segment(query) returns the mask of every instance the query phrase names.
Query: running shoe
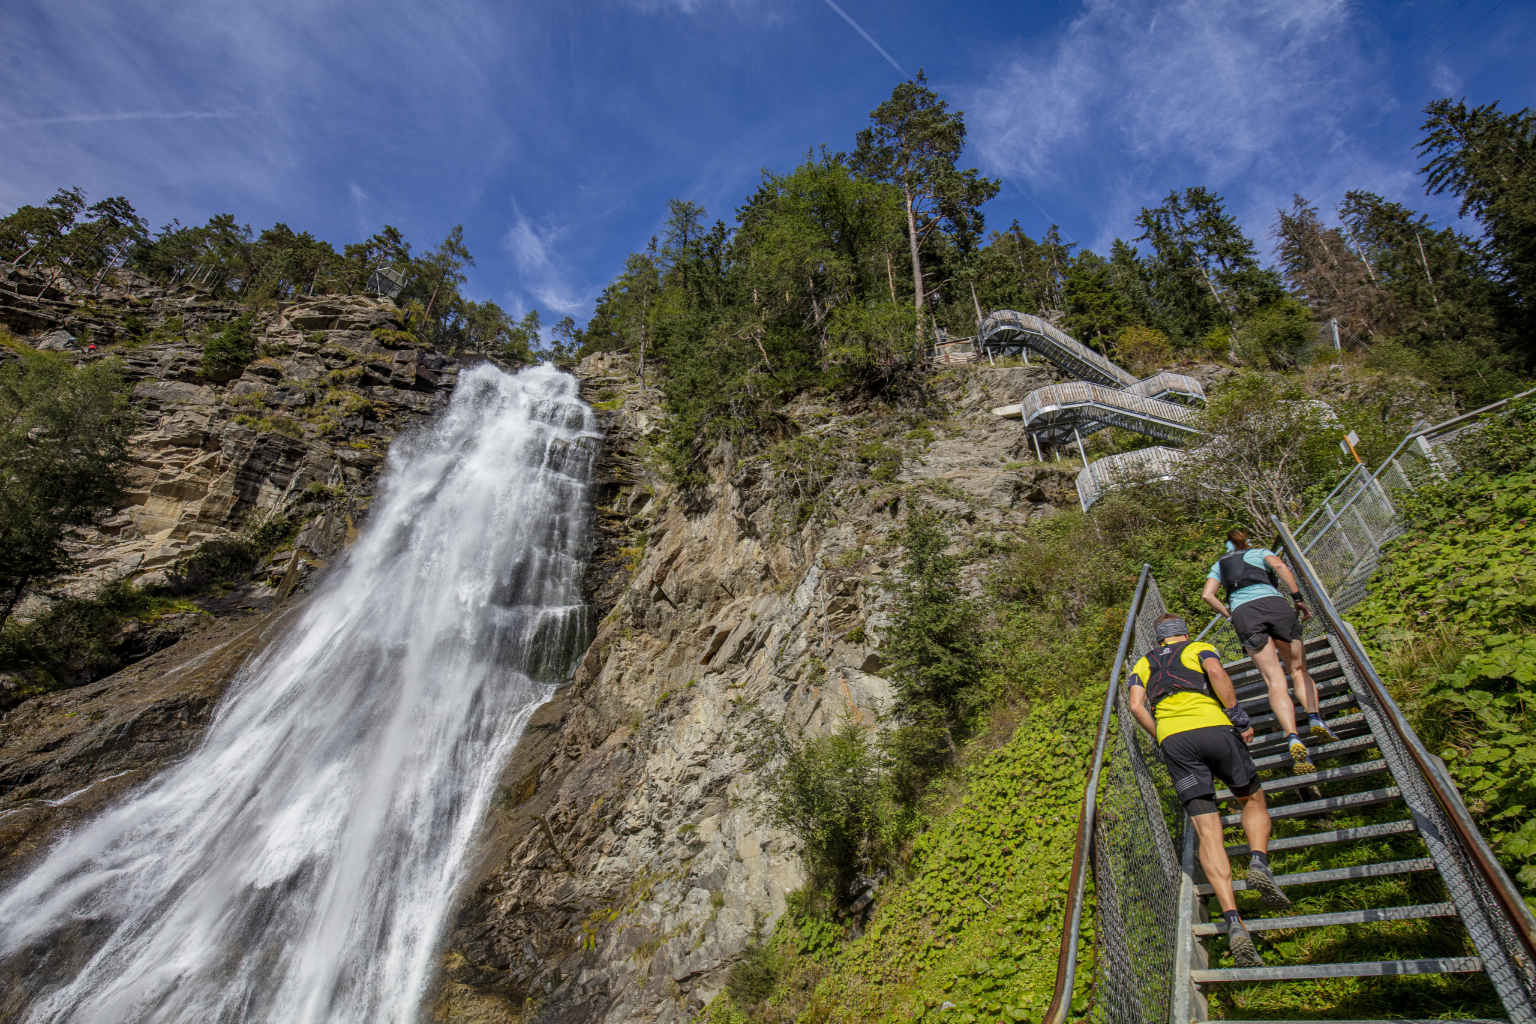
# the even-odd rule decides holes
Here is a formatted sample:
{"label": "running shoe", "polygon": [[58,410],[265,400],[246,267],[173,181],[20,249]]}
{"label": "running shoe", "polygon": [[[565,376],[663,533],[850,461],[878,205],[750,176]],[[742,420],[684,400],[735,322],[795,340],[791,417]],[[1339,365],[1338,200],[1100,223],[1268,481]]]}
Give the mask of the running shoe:
{"label": "running shoe", "polygon": [[1291,908],[1292,902],[1277,884],[1271,871],[1268,866],[1250,865],[1246,878],[1249,887],[1258,893],[1261,906],[1267,910],[1286,910]]}
{"label": "running shoe", "polygon": [[1240,920],[1229,930],[1228,936],[1230,948],[1237,968],[1260,968],[1265,966],[1246,927]]}
{"label": "running shoe", "polygon": [[1339,738],[1327,725],[1321,718],[1311,718],[1310,734],[1321,742],[1336,742]]}
{"label": "running shoe", "polygon": [[1317,771],[1315,765],[1310,761],[1306,745],[1298,738],[1292,738],[1289,745],[1289,753],[1293,762],[1293,772],[1298,775],[1311,774]]}

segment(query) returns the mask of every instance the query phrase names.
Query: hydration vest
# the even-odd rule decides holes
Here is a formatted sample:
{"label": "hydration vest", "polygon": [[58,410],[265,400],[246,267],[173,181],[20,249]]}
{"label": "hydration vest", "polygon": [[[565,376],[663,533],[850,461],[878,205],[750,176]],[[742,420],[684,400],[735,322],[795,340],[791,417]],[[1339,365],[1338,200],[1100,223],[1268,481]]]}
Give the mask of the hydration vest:
{"label": "hydration vest", "polygon": [[1207,676],[1202,669],[1189,669],[1182,661],[1182,655],[1186,647],[1194,641],[1186,640],[1175,644],[1165,645],[1147,652],[1145,656],[1149,663],[1149,672],[1146,686],[1149,708],[1154,709],[1161,700],[1176,693],[1193,692],[1211,695]]}
{"label": "hydration vest", "polygon": [[1246,550],[1235,550],[1221,557],[1217,563],[1221,582],[1229,600],[1235,591],[1254,584],[1266,584],[1278,589],[1278,579],[1274,571],[1267,566],[1257,567],[1247,562],[1245,558]]}

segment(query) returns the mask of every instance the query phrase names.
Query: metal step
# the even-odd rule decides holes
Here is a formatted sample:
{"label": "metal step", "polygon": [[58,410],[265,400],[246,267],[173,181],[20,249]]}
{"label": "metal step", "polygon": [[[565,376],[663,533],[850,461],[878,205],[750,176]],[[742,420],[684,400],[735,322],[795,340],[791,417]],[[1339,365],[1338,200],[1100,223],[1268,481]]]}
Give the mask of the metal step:
{"label": "metal step", "polygon": [[1452,973],[1475,973],[1483,970],[1482,960],[1476,956],[1419,960],[1283,966],[1270,967],[1197,970],[1191,971],[1191,979],[1197,983],[1226,982],[1254,982],[1330,978]]}
{"label": "metal step", "polygon": [[[1283,819],[1306,816],[1318,813],[1360,809],[1400,798],[1402,792],[1396,786],[1270,808],[1270,819]],[[1241,824],[1241,813],[1234,813],[1222,816],[1221,822],[1225,826]]]}
{"label": "metal step", "polygon": [[[1376,744],[1372,733],[1366,732],[1359,736],[1315,747],[1309,748],[1309,755],[1314,763],[1323,759],[1347,755],[1374,748]],[[1261,770],[1290,766],[1291,762],[1288,752],[1276,754],[1255,759],[1255,765]]]}
{"label": "metal step", "polygon": [[[1318,688],[1320,697],[1342,692],[1348,689],[1349,685],[1342,668],[1336,666],[1316,672],[1310,673]],[[1236,694],[1240,703],[1252,713],[1256,708],[1266,708],[1270,705],[1266,683],[1261,683],[1236,689]],[[1286,685],[1290,686],[1289,677]],[[1293,698],[1293,706],[1297,705]]]}
{"label": "metal step", "polygon": [[[1310,669],[1315,660],[1336,660],[1336,654],[1332,648],[1330,638],[1322,637],[1307,642],[1306,647],[1308,668]],[[1229,675],[1236,682],[1239,676],[1256,671],[1255,667],[1250,657],[1245,657],[1222,665]]]}
{"label": "metal step", "polygon": [[[1326,722],[1326,715],[1330,712],[1336,712],[1345,708],[1355,706],[1357,702],[1355,695],[1351,692],[1345,692],[1324,700],[1319,700],[1319,713],[1323,715]],[[1257,730],[1258,726],[1271,724],[1276,722],[1276,716],[1271,713],[1250,716],[1250,724]],[[1297,720],[1298,730],[1305,731],[1306,725],[1306,720],[1303,713]]]}
{"label": "metal step", "polygon": [[[1332,719],[1325,719],[1326,723],[1332,731],[1342,739],[1358,735],[1366,731],[1368,727],[1363,714],[1357,712]],[[1280,731],[1257,736],[1249,745],[1250,755],[1256,757],[1265,756],[1273,751],[1284,750],[1288,747],[1287,736]],[[1309,755],[1314,746],[1320,746],[1317,739],[1308,733],[1300,737],[1309,747]]]}
{"label": "metal step", "polygon": [[[1511,1024],[1507,1019],[1465,1018],[1425,1019],[1417,1018],[1405,1018],[1389,1020],[1340,1020],[1318,1021],[1287,1021],[1286,1024]],[[1222,1024],[1275,1024],[1275,1021],[1250,1021],[1225,1019]]]}
{"label": "metal step", "polygon": [[[1289,917],[1244,919],[1244,924],[1249,932],[1328,927],[1328,926],[1457,916],[1455,905],[1449,902],[1305,915]],[[1200,937],[1227,933],[1229,927],[1225,919],[1218,922],[1195,924],[1191,930]]]}
{"label": "metal step", "polygon": [[[1324,770],[1304,775],[1294,775],[1262,783],[1263,792],[1268,793],[1292,789],[1350,778],[1379,774],[1389,771],[1385,760],[1375,760],[1359,764]],[[1236,799],[1229,789],[1216,792],[1214,799],[1218,801]]]}
{"label": "metal step", "polygon": [[[1344,674],[1344,668],[1330,651],[1329,656],[1307,659],[1307,673],[1313,680],[1324,679],[1333,679]],[[1267,685],[1256,669],[1232,680],[1232,688],[1238,691],[1238,696],[1263,692]],[[1286,684],[1290,684],[1290,672],[1286,672]]]}
{"label": "metal step", "polygon": [[[1368,838],[1376,838],[1389,835],[1417,832],[1415,824],[1411,819],[1354,828],[1307,834],[1271,840],[1267,852],[1271,854],[1287,850],[1298,849]],[[1245,856],[1251,852],[1248,843],[1226,847],[1228,857]]]}
{"label": "metal step", "polygon": [[[1417,858],[1406,860],[1385,862],[1275,876],[1276,883],[1281,886],[1290,886],[1350,880],[1436,870],[1433,858]],[[1209,883],[1202,883],[1195,886],[1196,895],[1212,895],[1214,891]],[[1249,888],[1247,881],[1233,880],[1233,892],[1244,891]]]}

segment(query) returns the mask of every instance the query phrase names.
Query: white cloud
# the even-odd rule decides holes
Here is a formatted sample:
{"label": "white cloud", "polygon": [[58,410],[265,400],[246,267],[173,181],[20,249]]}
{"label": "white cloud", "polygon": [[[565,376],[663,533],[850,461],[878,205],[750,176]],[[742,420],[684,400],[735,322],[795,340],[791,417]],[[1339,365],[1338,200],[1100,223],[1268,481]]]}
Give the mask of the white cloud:
{"label": "white cloud", "polygon": [[[1091,0],[1055,42],[1014,53],[965,104],[974,142],[984,168],[1018,180],[1046,197],[1060,189],[1081,190],[1085,167],[1102,193],[1100,229],[1123,234],[1138,206],[1155,200],[1162,164],[1178,165],[1187,184],[1225,185],[1262,163],[1261,174],[1276,170],[1266,188],[1277,188],[1310,158],[1296,162],[1286,145],[1309,136],[1333,116],[1342,87],[1363,72],[1344,0],[1289,0],[1242,3],[1201,0]],[[1339,136],[1337,124],[1309,150],[1315,152]]]}
{"label": "white cloud", "polygon": [[1430,78],[1431,83],[1437,90],[1449,94],[1456,92],[1461,88],[1462,77],[1443,61],[1437,60],[1432,67]]}
{"label": "white cloud", "polygon": [[[533,300],[532,305],[547,313],[551,310],[563,314],[582,314],[591,307],[598,290],[574,285],[559,243],[566,233],[560,226],[538,226],[528,220],[520,210],[514,209],[514,222],[504,235],[504,246],[520,276],[516,286],[517,293]],[[518,313],[525,311],[522,302],[518,302]]]}

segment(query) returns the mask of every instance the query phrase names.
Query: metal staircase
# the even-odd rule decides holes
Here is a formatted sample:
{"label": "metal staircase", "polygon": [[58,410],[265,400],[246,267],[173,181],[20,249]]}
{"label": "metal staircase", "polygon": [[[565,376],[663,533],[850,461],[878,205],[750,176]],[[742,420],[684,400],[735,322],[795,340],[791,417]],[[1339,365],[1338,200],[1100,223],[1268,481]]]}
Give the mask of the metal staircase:
{"label": "metal staircase", "polygon": [[1031,350],[1079,380],[1074,382],[1049,385],[1031,392],[1018,404],[994,408],[991,412],[1003,418],[1018,418],[1037,443],[1059,448],[1076,443],[1085,463],[1091,497],[1079,485],[1080,499],[1086,508],[1102,488],[1081,444],[1084,437],[1112,426],[1134,431],[1163,441],[1183,442],[1201,435],[1189,406],[1173,399],[1204,402],[1205,396],[1201,382],[1183,374],[1161,372],[1141,380],[1039,317],[1001,309],[982,319],[977,342],[990,357],[995,354],[1026,356]]}
{"label": "metal staircase", "polygon": [[979,325],[978,340],[983,351],[1008,356],[1023,356],[1026,350],[1032,350],[1068,373],[1079,379],[1114,388],[1126,388],[1138,383],[1137,378],[1102,355],[1083,345],[1042,318],[1009,310],[998,310],[986,316]]}
{"label": "metal staircase", "polygon": [[[1219,965],[1226,932],[1196,858],[1194,832],[1173,793],[1154,744],[1134,725],[1119,685],[1126,658],[1153,646],[1152,622],[1165,608],[1148,568],[1144,568],[1116,658],[1079,825],[1055,995],[1045,1024],[1063,1024],[1072,998],[1087,876],[1091,866],[1096,892],[1095,1018],[1110,1022],[1187,1024],[1208,1019],[1216,992],[1235,990],[1245,1003],[1263,1003],[1273,985],[1320,985],[1324,979],[1458,975],[1462,1001],[1498,1001],[1513,1024],[1536,1023],[1536,921],[1486,843],[1440,762],[1426,750],[1383,685],[1364,649],[1288,530],[1279,523],[1278,552],[1295,571],[1316,617],[1309,626],[1308,666],[1319,687],[1321,709],[1338,741],[1309,745],[1315,773],[1293,776],[1285,736],[1276,729],[1265,686],[1248,658],[1228,663],[1228,671],[1258,733],[1249,748],[1262,774],[1276,830],[1269,846],[1276,881],[1299,902],[1336,904],[1267,918],[1236,881],[1244,922],[1260,943],[1267,967],[1244,969]],[[1371,958],[1372,943],[1387,951],[1397,940],[1379,930],[1388,922],[1426,922],[1429,956]],[[1390,987],[1414,981],[1377,981],[1381,1016],[1395,1016],[1401,1005]],[[1322,955],[1287,955],[1262,940],[1278,931],[1291,951],[1311,949]],[[1243,873],[1247,846],[1229,845],[1236,875]],[[1385,892],[1382,880],[1402,879],[1395,896]],[[1240,816],[1227,813],[1222,825],[1236,828]]]}

